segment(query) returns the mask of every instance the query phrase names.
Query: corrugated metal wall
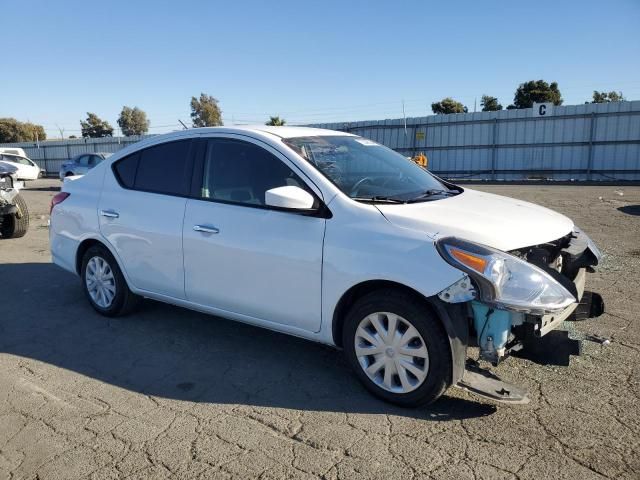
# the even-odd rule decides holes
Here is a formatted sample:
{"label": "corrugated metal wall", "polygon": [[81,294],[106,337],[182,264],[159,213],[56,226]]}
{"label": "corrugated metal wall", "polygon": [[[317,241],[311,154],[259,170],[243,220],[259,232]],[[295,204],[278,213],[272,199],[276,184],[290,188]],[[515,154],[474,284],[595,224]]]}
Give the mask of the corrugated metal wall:
{"label": "corrugated metal wall", "polygon": [[533,109],[527,109],[407,118],[406,131],[403,119],[341,123],[317,124],[313,126],[350,132],[374,140],[409,156],[423,151],[429,159],[429,169],[447,178],[465,178],[489,180],[515,180],[538,179],[571,180],[640,180],[640,101],[554,107],[550,117],[533,117]]}
{"label": "corrugated metal wall", "polygon": [[[381,143],[408,156],[423,152],[428,156],[430,170],[445,177],[490,180],[554,179],[559,180],[640,180],[640,101],[555,107],[549,117],[533,117],[533,109],[511,110],[408,118],[406,132],[403,119],[322,124],[312,126],[351,132]],[[5,144],[0,146],[18,146],[24,148],[28,156],[55,176],[63,162],[77,154],[87,152],[114,152],[147,136],[133,137],[65,140],[35,143]]]}
{"label": "corrugated metal wall", "polygon": [[101,152],[114,152],[131,144],[139,141],[152,135],[140,135],[142,136],[119,137],[91,138],[70,139],[58,141],[46,141],[37,143],[33,142],[13,143],[0,144],[0,147],[19,147],[24,149],[28,157],[33,160],[42,168],[44,168],[49,176],[57,176],[61,165],[66,161],[75,156],[82,153]]}

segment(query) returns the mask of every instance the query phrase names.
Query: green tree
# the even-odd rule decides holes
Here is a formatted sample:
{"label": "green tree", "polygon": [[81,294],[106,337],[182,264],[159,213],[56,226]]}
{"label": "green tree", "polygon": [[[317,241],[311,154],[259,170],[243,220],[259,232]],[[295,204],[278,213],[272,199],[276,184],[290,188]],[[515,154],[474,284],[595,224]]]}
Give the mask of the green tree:
{"label": "green tree", "polygon": [[432,103],[431,107],[434,114],[443,114],[464,113],[468,112],[468,108],[461,103],[449,97],[447,97],[439,102]]}
{"label": "green tree", "polygon": [[145,112],[137,107],[131,108],[124,105],[117,122],[124,136],[142,135],[148,132],[150,123]]}
{"label": "green tree", "polygon": [[87,112],[87,117],[86,121],[80,121],[81,127],[82,137],[98,138],[105,137],[109,137],[113,136],[113,127],[106,121],[101,119],[94,113]]}
{"label": "green tree", "polygon": [[594,91],[593,93],[592,102],[584,102],[587,103],[600,103],[619,102],[627,100],[624,97],[622,92],[617,92],[613,91],[609,92],[604,92]]}
{"label": "green tree", "polygon": [[503,107],[498,101],[497,97],[487,95],[483,95],[481,99],[482,112],[493,111],[498,111],[503,109]]}
{"label": "green tree", "polygon": [[283,119],[282,119],[278,116],[270,116],[270,120],[269,121],[265,123],[265,125],[272,126],[284,126],[287,120]]}
{"label": "green tree", "polygon": [[514,100],[513,104],[508,106],[507,109],[514,109],[531,108],[534,103],[538,103],[551,102],[555,105],[561,105],[563,101],[557,82],[548,83],[542,80],[533,80],[520,84],[514,95]]}
{"label": "green tree", "polygon": [[0,118],[0,143],[36,141],[46,140],[46,133],[43,126],[27,122],[21,122],[13,118]]}
{"label": "green tree", "polygon": [[199,127],[222,126],[222,113],[218,104],[218,100],[211,96],[201,92],[199,99],[192,97],[191,102],[191,116],[194,127]]}

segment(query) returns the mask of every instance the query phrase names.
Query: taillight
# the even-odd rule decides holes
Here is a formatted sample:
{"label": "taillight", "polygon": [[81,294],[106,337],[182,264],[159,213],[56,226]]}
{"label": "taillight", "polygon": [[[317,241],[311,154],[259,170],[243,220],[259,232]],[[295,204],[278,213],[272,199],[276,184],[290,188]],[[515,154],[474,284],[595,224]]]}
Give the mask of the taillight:
{"label": "taillight", "polygon": [[52,211],[55,206],[61,203],[67,198],[71,195],[70,194],[66,192],[61,192],[52,197],[52,199],[50,205],[50,216]]}

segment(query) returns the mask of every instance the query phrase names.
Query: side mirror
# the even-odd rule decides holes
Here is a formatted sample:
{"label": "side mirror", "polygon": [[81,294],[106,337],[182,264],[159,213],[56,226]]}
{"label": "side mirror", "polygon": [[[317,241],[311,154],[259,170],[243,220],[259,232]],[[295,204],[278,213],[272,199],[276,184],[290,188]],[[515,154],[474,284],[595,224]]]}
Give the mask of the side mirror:
{"label": "side mirror", "polygon": [[265,192],[265,199],[266,205],[281,208],[300,210],[309,210],[313,208],[314,202],[314,197],[306,191],[296,186],[284,186],[271,189]]}

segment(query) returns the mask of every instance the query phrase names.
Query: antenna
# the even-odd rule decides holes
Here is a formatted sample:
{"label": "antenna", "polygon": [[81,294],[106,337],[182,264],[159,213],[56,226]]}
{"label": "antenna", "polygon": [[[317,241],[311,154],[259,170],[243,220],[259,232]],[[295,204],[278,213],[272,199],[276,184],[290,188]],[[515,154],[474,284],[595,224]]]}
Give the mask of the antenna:
{"label": "antenna", "polygon": [[188,128],[185,124],[184,122],[183,122],[179,119],[178,118],[179,123],[183,126],[184,130],[188,130]]}

